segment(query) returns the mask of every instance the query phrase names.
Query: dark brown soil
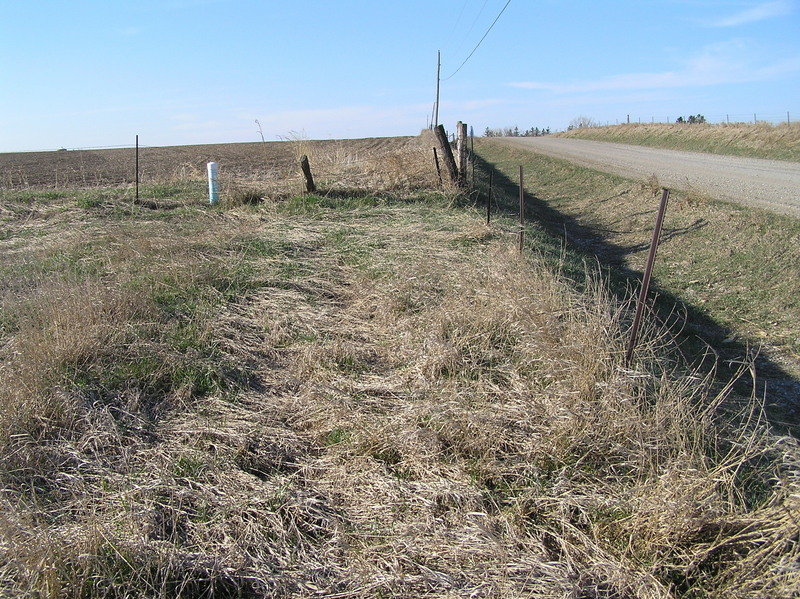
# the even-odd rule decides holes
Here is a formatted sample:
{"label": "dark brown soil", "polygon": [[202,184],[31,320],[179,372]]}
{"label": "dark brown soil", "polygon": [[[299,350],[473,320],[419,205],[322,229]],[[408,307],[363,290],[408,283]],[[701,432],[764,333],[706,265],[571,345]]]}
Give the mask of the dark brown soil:
{"label": "dark brown soil", "polygon": [[[204,176],[207,162],[217,161],[227,174],[240,178],[275,177],[296,169],[297,160],[301,154],[326,154],[344,150],[349,155],[374,155],[410,143],[418,137],[399,138],[395,137],[343,140],[266,142],[162,147],[145,147],[139,149],[139,182],[155,182]],[[130,185],[136,181],[136,148],[113,149],[14,153],[0,153],[0,189],[51,188]]]}

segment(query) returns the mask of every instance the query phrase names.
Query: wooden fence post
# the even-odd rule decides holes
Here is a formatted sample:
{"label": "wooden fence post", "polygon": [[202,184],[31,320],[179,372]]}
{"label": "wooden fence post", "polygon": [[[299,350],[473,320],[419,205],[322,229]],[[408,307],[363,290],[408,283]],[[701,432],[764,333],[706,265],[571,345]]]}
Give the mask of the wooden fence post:
{"label": "wooden fence post", "polygon": [[314,183],[307,155],[302,155],[300,159],[300,163],[301,169],[305,178],[306,186],[306,191],[309,193],[313,193],[316,191],[316,187]]}
{"label": "wooden fence post", "polygon": [[442,156],[441,156],[452,183],[457,184],[458,182],[458,173],[455,162],[454,156],[443,125],[439,125],[434,129]]}
{"label": "wooden fence post", "polygon": [[458,164],[458,183],[461,187],[466,186],[467,176],[467,155],[468,151],[467,144],[467,125],[459,121],[457,125],[457,142]]}

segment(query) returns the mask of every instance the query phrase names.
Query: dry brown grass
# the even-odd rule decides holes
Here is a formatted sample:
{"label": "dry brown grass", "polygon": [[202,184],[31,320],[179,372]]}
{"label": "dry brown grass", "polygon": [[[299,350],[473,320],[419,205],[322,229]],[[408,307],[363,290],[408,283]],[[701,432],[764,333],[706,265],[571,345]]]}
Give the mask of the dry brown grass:
{"label": "dry brown grass", "polygon": [[[757,406],[716,387],[712,379],[680,370],[661,330],[649,328],[632,370],[622,367],[627,307],[612,298],[597,275],[589,271],[584,293],[536,257],[516,254],[513,224],[501,218],[488,228],[477,213],[449,207],[450,198],[394,197],[380,201],[369,198],[308,198],[204,212],[191,205],[171,211],[75,209],[68,198],[53,228],[43,228],[39,216],[17,221],[5,244],[0,394],[3,435],[0,439],[0,584],[8,596],[91,597],[154,596],[395,597],[791,597],[798,592],[798,449],[795,441],[771,437]],[[743,418],[720,406],[745,405]]]}

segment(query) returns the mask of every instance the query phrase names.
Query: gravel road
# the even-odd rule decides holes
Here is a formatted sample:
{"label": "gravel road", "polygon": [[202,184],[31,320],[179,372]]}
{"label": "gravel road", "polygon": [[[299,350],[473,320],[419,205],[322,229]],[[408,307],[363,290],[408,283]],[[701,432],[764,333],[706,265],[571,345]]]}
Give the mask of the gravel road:
{"label": "gravel road", "polygon": [[736,157],[652,148],[614,143],[551,137],[534,138],[503,138],[505,142],[525,147],[535,152],[567,160],[579,165],[636,179],[645,179],[654,174],[662,186],[684,190],[693,189],[707,193],[714,197],[759,207],[800,218],[800,163]]}

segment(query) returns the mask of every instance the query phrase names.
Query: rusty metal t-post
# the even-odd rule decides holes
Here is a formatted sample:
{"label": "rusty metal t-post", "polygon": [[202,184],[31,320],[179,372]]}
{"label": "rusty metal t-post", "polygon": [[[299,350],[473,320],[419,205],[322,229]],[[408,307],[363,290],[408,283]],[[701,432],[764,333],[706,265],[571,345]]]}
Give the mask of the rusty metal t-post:
{"label": "rusty metal t-post", "polygon": [[520,164],[519,169],[519,223],[520,227],[519,234],[519,250],[520,254],[523,252],[524,246],[525,218],[524,182],[523,181],[523,168]]}
{"label": "rusty metal t-post", "polygon": [[636,343],[645,301],[648,293],[658,245],[669,194],[668,190],[664,187],[662,194],[648,258],[642,283],[642,287],[638,301],[625,358],[625,368],[629,366]]}
{"label": "rusty metal t-post", "polygon": [[139,137],[138,133],[135,137],[135,201],[138,202],[139,198]]}
{"label": "rusty metal t-post", "polygon": [[487,203],[486,224],[489,225],[491,220],[491,210],[493,187],[493,177],[494,169],[492,169],[489,174],[489,187],[488,192]]}

